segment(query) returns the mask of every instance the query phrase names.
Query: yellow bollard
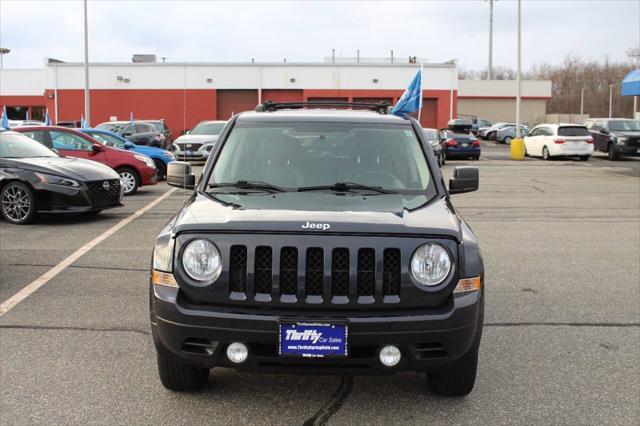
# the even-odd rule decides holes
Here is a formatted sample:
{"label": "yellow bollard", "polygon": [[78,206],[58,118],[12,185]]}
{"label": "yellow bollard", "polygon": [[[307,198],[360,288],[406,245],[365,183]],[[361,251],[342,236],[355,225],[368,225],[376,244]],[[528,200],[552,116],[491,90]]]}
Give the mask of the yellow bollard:
{"label": "yellow bollard", "polygon": [[510,146],[510,160],[525,160],[525,147],[523,139],[512,139]]}

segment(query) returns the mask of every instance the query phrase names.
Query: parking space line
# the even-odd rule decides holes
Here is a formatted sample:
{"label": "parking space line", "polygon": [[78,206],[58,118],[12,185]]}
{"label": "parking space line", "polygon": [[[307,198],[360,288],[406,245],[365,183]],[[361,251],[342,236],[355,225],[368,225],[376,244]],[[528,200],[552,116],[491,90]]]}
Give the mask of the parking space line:
{"label": "parking space line", "polygon": [[19,291],[0,305],[0,318],[19,303],[28,297],[77,260],[100,243],[114,234],[128,224],[148,211],[167,198],[178,189],[173,188],[168,191],[131,215],[123,219],[115,225],[104,232],[78,249],[42,275]]}

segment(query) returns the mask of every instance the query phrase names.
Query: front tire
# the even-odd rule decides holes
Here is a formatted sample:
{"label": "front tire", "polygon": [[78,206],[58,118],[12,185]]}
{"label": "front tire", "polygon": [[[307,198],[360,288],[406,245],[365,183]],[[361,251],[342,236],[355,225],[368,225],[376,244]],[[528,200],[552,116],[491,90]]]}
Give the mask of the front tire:
{"label": "front tire", "polygon": [[166,166],[164,162],[158,159],[154,159],[154,164],[155,162],[157,172],[156,173],[156,177],[158,181],[162,181],[165,178],[166,174]]}
{"label": "front tire", "polygon": [[509,145],[511,144],[512,138],[508,136],[504,138],[503,141],[504,144]]}
{"label": "front tire", "polygon": [[157,357],[158,372],[162,383],[165,388],[175,391],[195,391],[200,390],[206,386],[209,374],[209,369],[187,364],[158,352]]}
{"label": "front tire", "polygon": [[140,178],[135,170],[127,167],[116,170],[117,171],[123,183],[124,195],[131,195],[135,194],[140,185]]}
{"label": "front tire", "polygon": [[461,359],[456,362],[455,366],[445,370],[432,372],[428,373],[428,381],[430,390],[437,395],[444,396],[464,396],[468,394],[472,391],[475,384],[477,370],[479,346],[479,338],[476,344],[475,340],[471,348]]}
{"label": "front tire", "polygon": [[32,190],[26,184],[16,181],[6,184],[0,193],[0,213],[4,219],[11,223],[20,225],[28,223],[32,221],[35,215],[36,207],[36,201]]}
{"label": "front tire", "polygon": [[544,145],[542,152],[542,159],[550,162],[551,158],[548,148],[545,146]]}
{"label": "front tire", "polygon": [[608,159],[611,161],[616,161],[618,158],[618,156],[616,152],[615,151],[615,147],[613,143],[610,143],[608,146],[607,155],[608,153]]}

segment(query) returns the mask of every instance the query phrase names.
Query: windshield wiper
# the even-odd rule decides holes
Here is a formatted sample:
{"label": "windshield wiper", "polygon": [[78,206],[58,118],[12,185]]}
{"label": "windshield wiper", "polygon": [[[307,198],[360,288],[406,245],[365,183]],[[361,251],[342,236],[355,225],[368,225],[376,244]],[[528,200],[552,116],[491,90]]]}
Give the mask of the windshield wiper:
{"label": "windshield wiper", "polygon": [[378,186],[370,186],[352,182],[337,182],[331,185],[324,185],[300,187],[296,190],[299,192],[303,192],[321,190],[330,190],[340,192],[350,192],[354,190],[366,190],[376,192],[382,194],[392,194],[396,192],[391,191]]}
{"label": "windshield wiper", "polygon": [[261,181],[239,180],[235,182],[223,183],[213,183],[208,185],[209,188],[214,188],[231,187],[240,189],[245,190],[260,190],[270,192],[287,192],[284,188]]}

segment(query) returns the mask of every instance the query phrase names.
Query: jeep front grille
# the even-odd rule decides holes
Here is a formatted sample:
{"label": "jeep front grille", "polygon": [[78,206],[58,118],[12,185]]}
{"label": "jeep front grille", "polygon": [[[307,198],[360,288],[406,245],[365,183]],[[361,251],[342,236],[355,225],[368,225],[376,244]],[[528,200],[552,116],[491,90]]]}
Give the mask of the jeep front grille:
{"label": "jeep front grille", "polygon": [[[401,250],[394,247],[376,251],[372,248],[351,249],[342,247],[330,248],[316,247],[300,248],[287,246],[275,249],[269,246],[258,246],[252,248],[242,245],[231,245],[229,255],[229,281],[230,291],[236,293],[252,293],[256,295],[287,296],[301,297],[309,303],[326,303],[343,304],[355,299],[360,303],[373,303],[376,295],[376,276],[381,278],[381,296],[385,298],[390,297],[399,300],[401,284]],[[253,259],[248,268],[248,257]],[[303,262],[298,261],[302,254]],[[247,253],[253,249],[253,254]]]}

